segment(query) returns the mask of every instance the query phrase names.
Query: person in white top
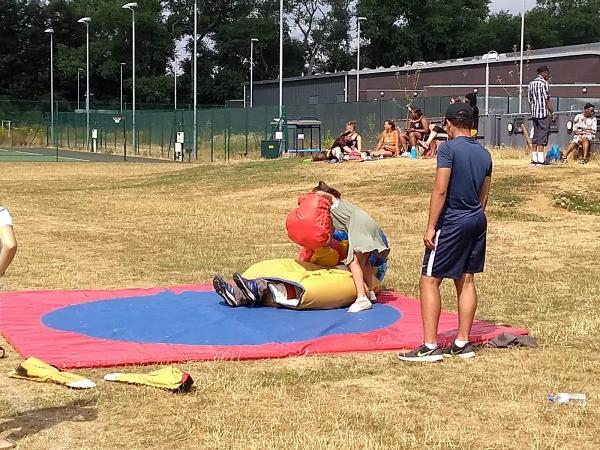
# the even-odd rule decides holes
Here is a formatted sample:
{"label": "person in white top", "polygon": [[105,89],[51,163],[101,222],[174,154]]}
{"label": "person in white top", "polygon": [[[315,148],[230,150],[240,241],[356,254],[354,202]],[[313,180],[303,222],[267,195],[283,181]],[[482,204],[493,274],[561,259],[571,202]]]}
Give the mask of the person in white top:
{"label": "person in white top", "polygon": [[14,232],[12,219],[8,211],[5,207],[0,206],[0,277],[2,277],[13,260],[17,250],[17,244]]}
{"label": "person in white top", "polygon": [[561,159],[566,160],[570,153],[576,149],[581,147],[583,151],[583,154],[579,160],[579,164],[586,164],[589,162],[590,150],[590,144],[595,139],[597,131],[597,120],[595,116],[595,106],[589,103],[587,103],[582,114],[576,115],[573,121],[573,139],[566,152]]}
{"label": "person in white top", "polygon": [[[1,278],[13,260],[17,250],[17,244],[14,232],[12,219],[7,209],[0,205],[0,276]],[[0,437],[0,449],[11,448],[15,446],[15,443],[7,439]],[[0,346],[0,357],[4,357],[4,351]]]}

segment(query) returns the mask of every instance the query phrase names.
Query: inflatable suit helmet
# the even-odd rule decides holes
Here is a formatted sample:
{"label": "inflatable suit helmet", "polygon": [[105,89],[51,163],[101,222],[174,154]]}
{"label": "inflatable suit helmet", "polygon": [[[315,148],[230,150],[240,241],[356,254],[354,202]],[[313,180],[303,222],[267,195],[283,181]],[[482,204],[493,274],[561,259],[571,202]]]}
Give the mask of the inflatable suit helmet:
{"label": "inflatable suit helmet", "polygon": [[315,193],[309,193],[298,198],[298,207],[291,211],[286,218],[286,227],[290,240],[302,247],[311,250],[315,250],[329,245],[333,228],[329,211],[330,205],[329,201]]}

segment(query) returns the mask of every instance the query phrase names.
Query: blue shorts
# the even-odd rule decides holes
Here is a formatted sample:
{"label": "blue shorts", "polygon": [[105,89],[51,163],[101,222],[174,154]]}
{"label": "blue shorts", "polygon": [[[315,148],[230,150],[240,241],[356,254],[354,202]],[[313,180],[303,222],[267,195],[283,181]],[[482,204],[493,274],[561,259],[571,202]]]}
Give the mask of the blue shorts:
{"label": "blue shorts", "polygon": [[436,245],[435,250],[426,249],[424,256],[422,270],[423,275],[439,278],[461,279],[462,275],[467,273],[471,274],[483,272],[485,260],[487,224],[486,215],[482,213],[463,221],[452,223],[442,223],[436,231],[435,241]]}

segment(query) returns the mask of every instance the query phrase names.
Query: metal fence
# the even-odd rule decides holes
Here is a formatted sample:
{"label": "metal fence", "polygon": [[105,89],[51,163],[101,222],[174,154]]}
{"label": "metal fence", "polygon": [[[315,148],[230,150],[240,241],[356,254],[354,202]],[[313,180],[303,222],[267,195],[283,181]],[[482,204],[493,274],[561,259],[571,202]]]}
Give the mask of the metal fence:
{"label": "metal fence", "polygon": [[[129,109],[121,114],[118,110],[94,110],[90,112],[90,140],[87,139],[86,115],[84,111],[55,113],[55,139],[52,143],[49,122],[49,114],[38,109],[12,114],[0,108],[0,120],[12,120],[12,133],[8,134],[5,129],[0,129],[0,146],[34,146],[45,145],[91,152],[93,144],[99,152],[117,154],[124,153],[173,159],[178,131],[184,133],[184,148],[193,152],[186,155],[186,159],[205,161],[226,160],[244,157],[259,158],[261,141],[273,138],[273,122],[279,115],[277,106],[247,108],[204,108],[197,111],[198,136],[197,153],[193,151],[193,110],[140,109],[136,112],[137,148],[132,148],[132,113]],[[383,121],[387,119],[402,121],[407,119],[409,100],[376,100],[369,102],[291,106],[284,109],[289,120],[305,117],[314,117],[320,120],[324,148],[328,146],[350,120],[356,120],[366,148],[375,145],[382,128]],[[480,135],[484,136],[487,145],[523,146],[523,136],[505,131],[508,122],[523,115],[515,115],[517,98],[490,97],[490,116],[481,118]],[[442,117],[450,97],[411,98],[410,105],[421,108],[428,117]],[[572,116],[574,111],[581,110],[586,102],[600,103],[600,99],[570,98],[554,98],[554,102],[558,110],[565,111],[563,117]],[[562,144],[568,139],[565,126],[561,121],[556,139]]]}

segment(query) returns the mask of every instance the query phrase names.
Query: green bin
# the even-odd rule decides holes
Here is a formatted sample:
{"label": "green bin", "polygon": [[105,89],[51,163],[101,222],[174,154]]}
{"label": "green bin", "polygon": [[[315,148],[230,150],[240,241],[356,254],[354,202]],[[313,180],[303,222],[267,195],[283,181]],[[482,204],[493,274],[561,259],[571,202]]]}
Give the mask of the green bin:
{"label": "green bin", "polygon": [[280,140],[261,140],[261,157],[268,159],[277,159],[280,155]]}

